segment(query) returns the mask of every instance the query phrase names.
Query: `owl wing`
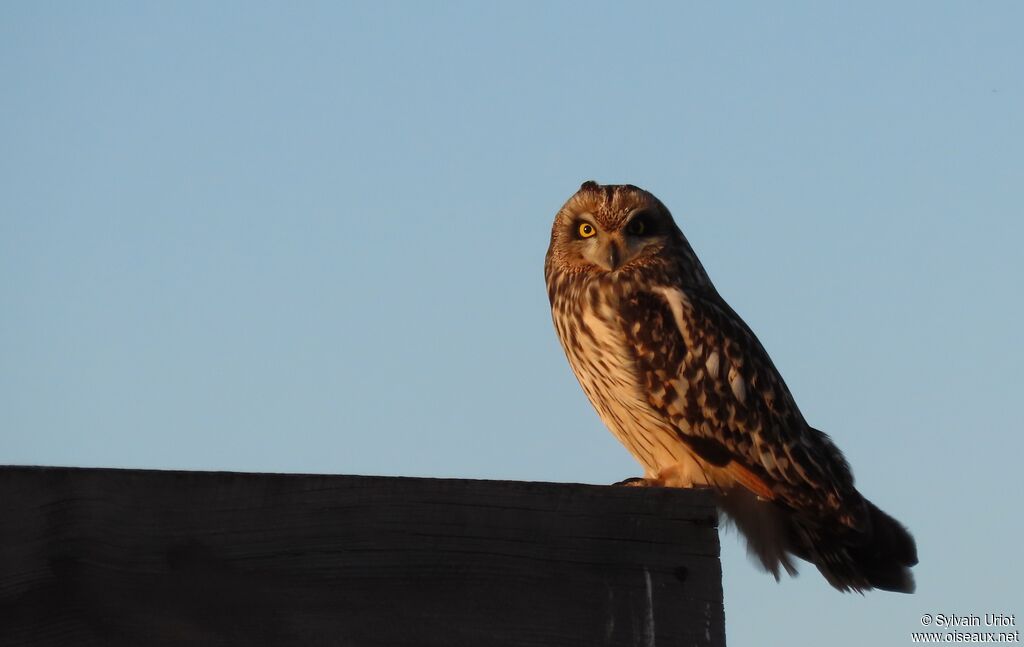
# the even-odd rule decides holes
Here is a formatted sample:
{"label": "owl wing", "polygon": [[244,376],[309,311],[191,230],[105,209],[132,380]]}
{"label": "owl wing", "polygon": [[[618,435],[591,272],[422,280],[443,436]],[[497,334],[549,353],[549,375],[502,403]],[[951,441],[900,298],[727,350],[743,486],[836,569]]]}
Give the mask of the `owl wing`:
{"label": "owl wing", "polygon": [[626,295],[620,303],[621,321],[651,406],[672,422],[682,440],[702,461],[728,472],[735,480],[756,494],[821,518],[833,518],[854,529],[860,525],[862,506],[847,504],[861,500],[844,457],[827,435],[807,425],[790,392],[757,337],[717,293],[693,294],[676,287],[659,287]]}

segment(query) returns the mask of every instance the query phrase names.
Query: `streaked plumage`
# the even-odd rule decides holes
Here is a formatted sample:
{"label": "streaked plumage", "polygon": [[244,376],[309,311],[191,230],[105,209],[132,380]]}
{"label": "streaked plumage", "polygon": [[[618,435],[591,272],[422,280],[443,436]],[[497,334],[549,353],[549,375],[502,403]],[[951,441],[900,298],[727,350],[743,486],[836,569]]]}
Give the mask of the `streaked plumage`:
{"label": "streaked plumage", "polygon": [[643,484],[682,487],[705,485],[715,487],[721,509],[734,521],[763,566],[778,578],[780,568],[795,574],[791,554],[814,563],[832,585],[841,590],[884,589],[909,592],[915,588],[909,567],[917,563],[915,542],[903,527],[860,495],[844,457],[828,436],[807,424],[779,373],[752,331],[718,294],[697,257],[665,207],[652,194],[630,185],[602,186],[587,181],[557,214],[544,267],[555,327],[575,375],[606,425],[644,467]]}

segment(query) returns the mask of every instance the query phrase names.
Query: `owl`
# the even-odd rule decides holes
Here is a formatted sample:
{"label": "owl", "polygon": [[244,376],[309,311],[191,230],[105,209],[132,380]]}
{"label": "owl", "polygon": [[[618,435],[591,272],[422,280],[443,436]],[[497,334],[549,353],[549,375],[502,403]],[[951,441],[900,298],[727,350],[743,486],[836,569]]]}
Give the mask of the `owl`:
{"label": "owl", "polygon": [[717,292],[702,265],[666,207],[655,196],[632,185],[601,185],[586,181],[555,216],[545,263],[545,276],[555,329],[577,379],[605,424],[643,467],[644,475],[623,484],[674,487],[711,487],[720,509],[745,538],[750,552],[778,581],[781,569],[795,576],[794,556],[814,564],[831,585],[842,591],[886,590],[910,593],[915,589],[910,567],[917,563],[916,545],[908,530],[857,492],[849,465],[830,437],[807,423],[788,388],[755,334]]}

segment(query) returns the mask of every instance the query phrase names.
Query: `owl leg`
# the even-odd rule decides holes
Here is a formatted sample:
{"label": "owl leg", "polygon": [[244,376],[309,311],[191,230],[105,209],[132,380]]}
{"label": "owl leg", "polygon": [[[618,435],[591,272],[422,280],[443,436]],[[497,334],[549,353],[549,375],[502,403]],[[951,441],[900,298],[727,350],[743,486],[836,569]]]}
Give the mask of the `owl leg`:
{"label": "owl leg", "polygon": [[[703,473],[703,467],[695,461],[688,461],[668,466],[659,470],[656,479],[663,487],[688,488],[692,488],[699,484],[708,483],[707,476]],[[704,477],[702,478],[696,475],[695,471]]]}

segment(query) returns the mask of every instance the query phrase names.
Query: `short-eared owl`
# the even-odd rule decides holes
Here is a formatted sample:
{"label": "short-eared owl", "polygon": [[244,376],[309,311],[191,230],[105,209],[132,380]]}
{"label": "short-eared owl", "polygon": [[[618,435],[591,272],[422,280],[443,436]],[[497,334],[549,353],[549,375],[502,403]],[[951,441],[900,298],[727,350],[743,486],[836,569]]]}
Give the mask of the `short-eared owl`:
{"label": "short-eared owl", "polygon": [[644,467],[644,479],[634,479],[634,484],[714,487],[719,505],[747,539],[749,549],[777,579],[781,569],[795,575],[791,555],[813,563],[836,589],[861,591],[875,588],[905,592],[915,589],[910,567],[917,563],[915,542],[905,528],[858,493],[849,466],[828,435],[808,425],[769,356],[751,330],[716,291],[702,265],[665,206],[651,194],[632,185],[603,186],[587,181],[556,215],[544,266],[555,328],[575,375],[605,424]]}

